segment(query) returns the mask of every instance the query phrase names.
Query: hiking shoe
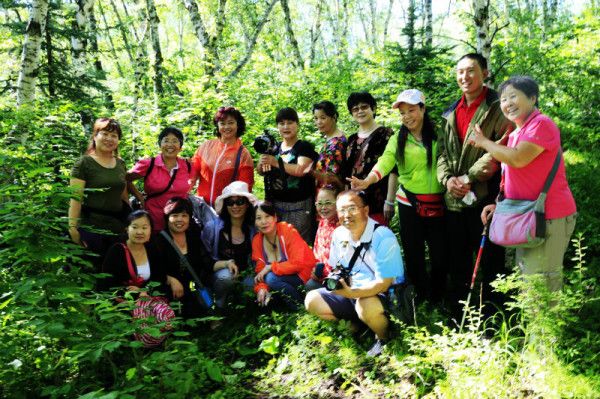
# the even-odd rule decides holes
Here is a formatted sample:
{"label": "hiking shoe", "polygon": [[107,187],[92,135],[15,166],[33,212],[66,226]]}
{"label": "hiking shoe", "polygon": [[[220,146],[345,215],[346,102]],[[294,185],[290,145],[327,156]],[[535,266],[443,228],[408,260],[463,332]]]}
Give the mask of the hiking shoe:
{"label": "hiking shoe", "polygon": [[374,344],[373,345],[367,352],[367,357],[375,357],[380,355],[383,351],[383,349],[386,343],[385,341],[380,339],[376,339]]}

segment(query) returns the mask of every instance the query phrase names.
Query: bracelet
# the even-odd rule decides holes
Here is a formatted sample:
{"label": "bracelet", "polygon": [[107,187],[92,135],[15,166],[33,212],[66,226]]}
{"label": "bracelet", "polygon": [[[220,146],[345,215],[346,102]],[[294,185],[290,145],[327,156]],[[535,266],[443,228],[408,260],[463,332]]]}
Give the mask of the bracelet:
{"label": "bracelet", "polygon": [[390,201],[387,200],[387,198],[384,202],[385,204],[390,206],[394,206],[394,203]]}

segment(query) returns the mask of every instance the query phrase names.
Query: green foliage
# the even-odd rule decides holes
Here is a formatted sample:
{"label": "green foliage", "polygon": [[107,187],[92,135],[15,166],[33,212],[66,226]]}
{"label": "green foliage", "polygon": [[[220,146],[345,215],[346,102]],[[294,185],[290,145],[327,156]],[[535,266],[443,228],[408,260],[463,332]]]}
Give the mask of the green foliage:
{"label": "green foliage", "polygon": [[[415,327],[395,323],[396,332],[381,358],[370,360],[363,355],[372,342],[371,333],[353,336],[347,323],[325,323],[301,312],[261,314],[251,303],[241,303],[216,331],[209,330],[210,318],[175,322],[175,330],[162,347],[149,351],[131,338],[141,327],[131,319],[132,302],[114,303],[112,294],[95,291],[96,279],[82,250],[66,239],[67,173],[89,139],[89,118],[115,116],[125,129],[119,152],[129,166],[139,157],[157,154],[156,136],[163,127],[174,124],[187,135],[183,154],[190,157],[200,143],[214,136],[213,116],[220,105],[235,105],[246,117],[248,130],[242,141],[248,146],[263,129],[274,126],[274,115],[280,107],[293,106],[300,112],[302,136],[318,145],[323,139],[313,126],[311,105],[326,98],[339,105],[339,126],[349,135],[357,130],[344,104],[350,91],[369,90],[378,98],[378,122],[397,128],[399,119],[390,106],[399,92],[412,86],[423,90],[434,121],[441,123],[441,112],[458,97],[453,69],[457,49],[442,47],[408,49],[389,42],[383,50],[371,49],[338,56],[326,51],[304,70],[291,65],[283,25],[267,24],[250,62],[236,77],[225,76],[235,65],[225,63],[221,75],[208,77],[193,34],[183,34],[184,47],[165,60],[165,69],[185,95],[167,94],[157,100],[148,93],[135,99],[131,76],[117,76],[116,62],[128,74],[134,68],[125,59],[114,59],[105,41],[99,45],[108,77],[88,69],[84,77],[74,78],[68,46],[74,9],[53,1],[50,27],[57,59],[50,66],[43,50],[38,102],[16,111],[10,95],[0,98],[0,365],[0,396],[10,398],[43,397],[136,398],[322,397],[326,398],[401,397],[457,398],[548,397],[599,398],[600,392],[599,284],[600,212],[596,199],[600,186],[594,172],[598,169],[599,115],[598,10],[590,7],[577,17],[563,16],[542,32],[529,13],[509,1],[510,11],[503,18],[511,24],[495,38],[492,67],[497,83],[514,73],[529,73],[541,83],[541,109],[555,120],[561,129],[570,186],[579,207],[578,230],[569,258],[564,291],[554,308],[531,313],[541,303],[558,299],[525,287],[517,274],[498,281],[497,286],[515,296],[511,311],[484,325],[478,309],[471,309],[465,331],[460,333],[440,322],[447,317],[441,309],[420,305]],[[233,11],[219,44],[224,60],[240,60],[243,31],[260,19],[261,11],[255,1],[229,2]],[[7,64],[3,94],[10,91],[25,23],[2,16],[0,52]],[[99,35],[110,35],[121,55],[126,54],[115,16],[106,8],[109,27]],[[180,6],[158,4],[161,19],[173,22],[172,13],[186,11]],[[216,1],[201,11],[209,20],[216,14]],[[127,25],[139,22],[136,15],[122,16]],[[162,24],[172,38],[174,23]],[[49,94],[49,79],[54,81],[56,95]],[[281,21],[281,11],[277,8],[272,19]],[[15,10],[23,3],[4,2]],[[262,193],[260,179],[254,189]],[[397,217],[391,225],[397,230]]]}

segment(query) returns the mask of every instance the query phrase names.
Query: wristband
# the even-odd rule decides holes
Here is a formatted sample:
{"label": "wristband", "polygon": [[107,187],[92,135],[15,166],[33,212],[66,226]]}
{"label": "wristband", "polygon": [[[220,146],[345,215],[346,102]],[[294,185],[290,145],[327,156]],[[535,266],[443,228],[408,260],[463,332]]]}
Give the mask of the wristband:
{"label": "wristband", "polygon": [[385,204],[390,206],[394,206],[394,203],[390,201],[386,200],[384,202]]}

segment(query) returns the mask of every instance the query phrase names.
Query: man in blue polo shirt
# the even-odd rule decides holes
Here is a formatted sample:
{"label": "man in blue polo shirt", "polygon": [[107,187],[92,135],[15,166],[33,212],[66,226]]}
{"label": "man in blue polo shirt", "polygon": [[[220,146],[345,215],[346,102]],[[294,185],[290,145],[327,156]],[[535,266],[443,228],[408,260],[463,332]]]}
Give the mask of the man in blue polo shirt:
{"label": "man in blue polo shirt", "polygon": [[395,235],[389,228],[379,225],[369,217],[369,209],[363,197],[364,193],[348,190],[338,196],[336,204],[340,226],[333,232],[329,264],[349,270],[350,281],[340,280],[341,288],[331,291],[324,288],[308,292],[305,301],[305,306],[308,311],[325,320],[337,320],[341,319],[364,323],[376,334],[374,346],[367,352],[368,356],[375,356],[381,353],[387,337],[389,321],[385,313],[385,305],[387,301],[387,291],[394,284],[401,284],[404,280],[404,269],[399,245]]}

